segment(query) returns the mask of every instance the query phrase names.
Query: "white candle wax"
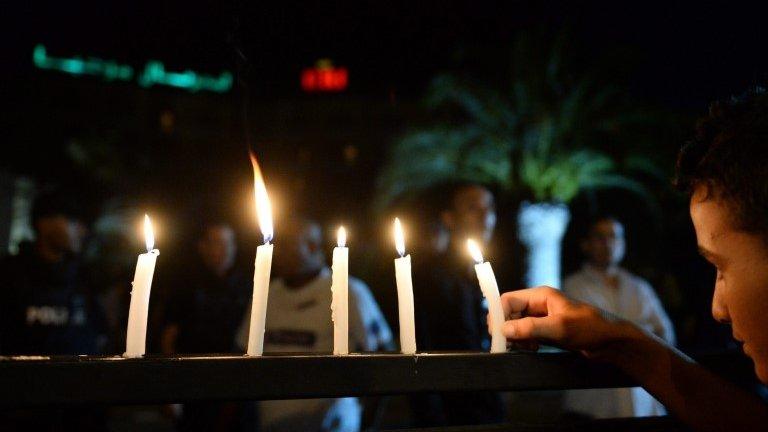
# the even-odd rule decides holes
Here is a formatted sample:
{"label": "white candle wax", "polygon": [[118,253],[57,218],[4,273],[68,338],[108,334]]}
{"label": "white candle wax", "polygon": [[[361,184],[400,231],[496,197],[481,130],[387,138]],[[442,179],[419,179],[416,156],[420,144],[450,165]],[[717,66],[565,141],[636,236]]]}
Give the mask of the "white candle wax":
{"label": "white candle wax", "polygon": [[259,356],[263,354],[263,347],[266,317],[271,266],[273,251],[273,245],[268,243],[257,247],[253,284],[252,304],[251,311],[248,340],[247,355],[252,356]]}
{"label": "white candle wax", "polygon": [[331,289],[332,293],[331,314],[333,323],[334,335],[334,342],[333,355],[345,355],[349,353],[348,340],[348,248],[344,246],[344,242],[341,236],[345,237],[342,227],[339,231],[339,246],[334,248],[332,262],[332,284]]}
{"label": "white candle wax", "polygon": [[132,285],[126,340],[126,350],[123,356],[130,358],[140,357],[145,354],[148,311],[151,287],[157,257],[160,251],[151,248],[154,246],[154,238],[148,216],[145,215],[145,234],[148,252],[139,255]]}
{"label": "white candle wax", "polygon": [[474,266],[478,280],[482,293],[486,300],[488,305],[489,318],[488,320],[490,333],[492,338],[490,353],[497,353],[506,352],[506,339],[502,332],[505,319],[501,303],[499,290],[493,270],[489,262],[484,262],[479,248],[474,241],[468,239],[467,244],[470,252],[477,264]]}
{"label": "white candle wax", "polygon": [[401,352],[404,354],[416,354],[416,349],[414,307],[413,290],[411,274],[411,259],[409,255],[395,259],[396,280],[397,286]]}
{"label": "white candle wax", "polygon": [[404,233],[399,219],[395,217],[394,226],[394,236],[396,249],[400,256],[400,258],[395,259],[396,282],[397,288],[401,352],[405,354],[415,354],[416,350],[414,309],[413,289],[411,274],[411,262],[410,255],[405,255],[405,246]]}
{"label": "white candle wax", "polygon": [[253,287],[247,349],[246,356],[262,356],[263,348],[271,267],[273,252],[273,246],[270,242],[274,234],[271,211],[271,206],[260,168],[254,155],[250,152],[250,157],[254,173],[254,187],[257,219],[264,238],[264,244],[257,247],[254,269]]}
{"label": "white candle wax", "polygon": [[506,352],[506,339],[503,334],[504,316],[500,298],[500,295],[496,279],[490,263],[484,262],[474,266],[482,292],[488,303],[490,332],[492,337],[491,348],[492,353]]}

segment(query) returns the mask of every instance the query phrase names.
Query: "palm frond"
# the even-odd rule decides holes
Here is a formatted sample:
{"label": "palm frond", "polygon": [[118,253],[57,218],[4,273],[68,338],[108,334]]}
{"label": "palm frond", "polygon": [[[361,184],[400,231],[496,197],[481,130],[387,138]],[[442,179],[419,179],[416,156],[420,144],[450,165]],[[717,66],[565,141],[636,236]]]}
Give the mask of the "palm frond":
{"label": "palm frond", "polygon": [[[431,82],[426,99],[428,108],[449,116],[436,126],[414,131],[398,139],[379,178],[379,202],[387,202],[398,196],[451,180],[472,180],[498,186],[501,190],[516,196],[531,196],[538,201],[556,201],[568,203],[584,188],[622,188],[637,194],[650,201],[653,197],[640,182],[620,173],[640,174],[657,178],[660,172],[650,160],[629,157],[620,165],[609,155],[595,150],[598,145],[604,148],[620,141],[614,135],[648,117],[642,111],[627,108],[618,89],[610,85],[597,84],[598,80],[586,75],[575,75],[566,66],[569,59],[568,34],[562,33],[556,37],[520,35],[513,47],[512,80],[505,90],[492,89],[452,75],[440,75]],[[611,154],[623,154],[612,149]]]}

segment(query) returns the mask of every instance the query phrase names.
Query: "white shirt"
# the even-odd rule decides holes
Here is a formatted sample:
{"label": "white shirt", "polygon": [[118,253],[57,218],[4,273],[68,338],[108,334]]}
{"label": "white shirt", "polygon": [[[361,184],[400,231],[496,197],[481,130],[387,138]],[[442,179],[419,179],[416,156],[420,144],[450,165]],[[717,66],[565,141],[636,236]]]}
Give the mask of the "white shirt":
{"label": "white shirt", "polygon": [[[264,352],[333,353],[333,326],[331,318],[331,270],[325,267],[317,277],[301,288],[289,288],[281,278],[271,281],[269,288],[264,345]],[[260,431],[301,431],[326,430],[355,432],[359,430],[362,410],[356,397],[333,399],[315,399],[272,401],[264,401],[259,404]],[[349,281],[349,332],[350,352],[377,351],[392,341],[391,331],[368,287],[360,280],[350,276]],[[237,344],[244,350],[247,346],[250,311],[249,307],[236,338]]]}
{"label": "white shirt", "polygon": [[[581,270],[569,276],[563,283],[563,291],[572,298],[595,306],[629,321],[674,345],[675,339],[673,326],[654,290],[647,281],[619,267],[616,275],[618,282],[618,287],[609,286],[604,275],[586,263]],[[565,392],[565,409],[589,415],[595,418],[637,417],[662,415],[666,413],[665,408],[641,387],[629,388],[574,390]]]}

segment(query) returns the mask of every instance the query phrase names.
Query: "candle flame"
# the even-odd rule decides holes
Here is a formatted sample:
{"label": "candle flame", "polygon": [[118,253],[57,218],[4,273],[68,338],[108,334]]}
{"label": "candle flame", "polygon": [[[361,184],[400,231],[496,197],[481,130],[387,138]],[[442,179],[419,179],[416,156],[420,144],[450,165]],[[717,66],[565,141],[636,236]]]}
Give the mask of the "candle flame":
{"label": "candle flame", "polygon": [[478,245],[475,241],[471,239],[467,239],[467,246],[470,254],[476,263],[479,264],[483,263],[484,261],[481,251]]}
{"label": "candle flame", "polygon": [[347,238],[345,227],[341,226],[338,231],[337,237],[338,247],[345,247],[346,245],[346,236]]}
{"label": "candle flame", "polygon": [[249,152],[250,159],[253,167],[254,177],[254,187],[256,204],[257,220],[263,236],[265,245],[272,240],[274,232],[272,217],[272,211],[270,202],[265,185],[261,171],[255,156],[252,152]]}
{"label": "candle flame", "polygon": [[147,251],[148,252],[152,251],[154,247],[154,234],[152,225],[149,216],[145,213],[144,224],[144,233]]}
{"label": "candle flame", "polygon": [[395,218],[394,223],[394,229],[395,245],[397,251],[401,257],[405,255],[405,246],[404,235],[402,227],[399,218]]}

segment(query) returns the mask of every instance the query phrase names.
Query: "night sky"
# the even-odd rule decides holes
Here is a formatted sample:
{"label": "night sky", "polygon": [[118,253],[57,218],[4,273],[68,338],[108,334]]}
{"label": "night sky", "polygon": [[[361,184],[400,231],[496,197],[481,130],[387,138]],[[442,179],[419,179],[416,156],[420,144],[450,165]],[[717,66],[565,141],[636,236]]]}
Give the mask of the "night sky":
{"label": "night sky", "polygon": [[[680,116],[674,132],[659,126],[659,144],[670,154],[668,168],[676,148],[710,101],[729,96],[765,82],[768,65],[765,49],[768,35],[764,11],[749,3],[725,2],[703,6],[694,2],[523,1],[489,2],[352,2],[304,1],[290,6],[279,2],[200,2],[170,1],[112,2],[15,2],[2,13],[2,50],[0,122],[7,150],[0,167],[54,180],[71,177],[62,161],[62,151],[72,139],[106,138],[127,154],[114,156],[137,166],[134,155],[166,151],[155,158],[163,166],[146,167],[144,174],[161,175],[160,168],[172,179],[185,168],[200,171],[200,178],[225,176],[211,162],[220,156],[222,165],[237,165],[238,176],[248,175],[242,155],[248,145],[256,149],[273,165],[287,172],[304,169],[288,156],[314,152],[315,159],[300,158],[320,173],[332,172],[340,163],[333,157],[317,158],[318,154],[339,155],[351,144],[361,149],[358,165],[361,173],[375,173],[382,164],[389,142],[405,129],[429,121],[429,114],[417,108],[430,80],[438,73],[453,72],[501,88],[508,83],[513,61],[511,45],[518,35],[570,32],[568,51],[574,72],[586,72],[620,85],[634,102]],[[170,71],[190,69],[212,75],[228,70],[236,74],[235,88],[225,95],[193,94],[170,88],[141,89],[134,83],[107,83],[94,77],[76,77],[33,69],[31,50],[37,43],[45,44],[51,56],[68,57],[77,55],[116,60],[140,70],[148,60],[161,60]],[[308,95],[299,88],[300,71],[324,57],[349,70],[349,88],[334,95]],[[168,112],[176,119],[174,134],[158,132],[158,119]],[[370,198],[373,176],[368,175],[358,187],[365,201]],[[339,180],[320,176],[315,183]]]}
{"label": "night sky", "polygon": [[722,97],[764,80],[768,62],[764,52],[768,29],[764,24],[764,11],[749,2],[725,2],[705,6],[696,2],[518,1],[494,2],[354,2],[304,1],[290,7],[282,2],[197,2],[176,1],[130,2],[16,2],[4,11],[4,74],[13,73],[18,79],[30,72],[29,57],[32,45],[41,41],[53,52],[98,56],[141,65],[148,59],[160,59],[170,67],[187,68],[216,72],[224,68],[235,69],[236,48],[248,57],[247,81],[256,96],[283,96],[298,93],[298,71],[325,56],[351,69],[351,93],[382,93],[394,88],[407,95],[419,95],[426,81],[437,71],[462,69],[489,76],[503,75],[509,44],[516,33],[537,28],[572,27],[585,65],[604,55],[629,63],[635,91],[675,106],[696,106],[716,97]]}

